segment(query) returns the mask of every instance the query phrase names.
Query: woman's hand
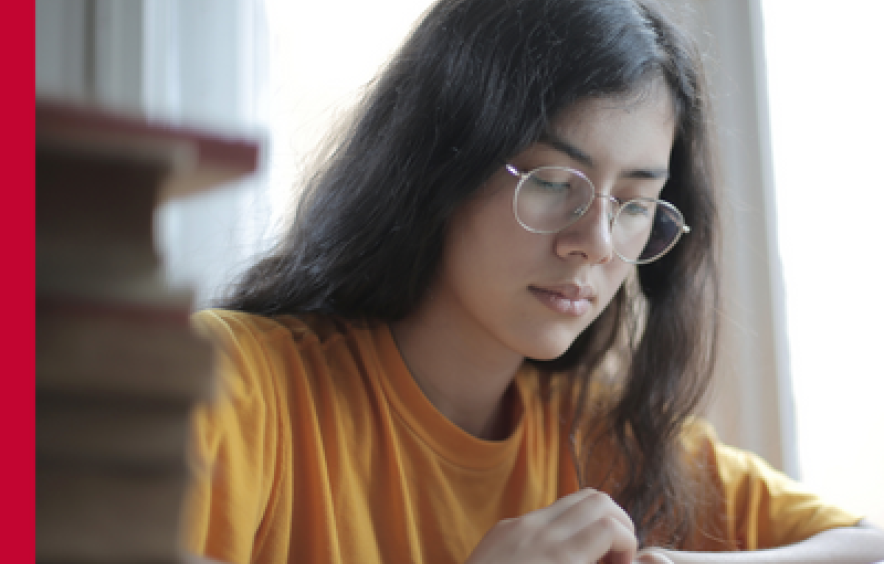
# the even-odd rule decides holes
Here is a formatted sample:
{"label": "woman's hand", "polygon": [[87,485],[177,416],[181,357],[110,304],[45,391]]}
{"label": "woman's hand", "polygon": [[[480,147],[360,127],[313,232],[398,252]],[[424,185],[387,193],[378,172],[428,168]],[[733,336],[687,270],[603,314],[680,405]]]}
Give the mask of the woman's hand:
{"label": "woman's hand", "polygon": [[560,499],[547,507],[513,519],[503,520],[493,527],[480,542],[468,559],[467,564],[527,563],[536,564],[588,564],[603,561],[607,564],[631,564],[636,555],[637,543],[632,522],[628,516],[608,495],[592,489],[585,489]]}
{"label": "woman's hand", "polygon": [[183,564],[226,564],[222,562],[201,556],[187,554],[182,556],[181,560]]}
{"label": "woman's hand", "polygon": [[672,560],[665,554],[657,549],[652,548],[650,549],[644,549],[638,552],[634,560],[634,564],[674,564]]}

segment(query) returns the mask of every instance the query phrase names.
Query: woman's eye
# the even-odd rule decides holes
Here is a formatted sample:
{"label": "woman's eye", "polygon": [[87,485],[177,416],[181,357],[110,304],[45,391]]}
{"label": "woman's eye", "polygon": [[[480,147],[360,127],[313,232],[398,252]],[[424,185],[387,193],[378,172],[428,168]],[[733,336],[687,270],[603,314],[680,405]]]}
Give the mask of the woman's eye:
{"label": "woman's eye", "polygon": [[650,216],[652,209],[652,204],[636,201],[630,201],[625,204],[620,212],[632,216]]}
{"label": "woman's eye", "polygon": [[532,180],[535,186],[544,190],[555,191],[559,191],[566,190],[570,189],[570,183],[566,182],[558,182],[547,180],[541,178],[534,177]]}

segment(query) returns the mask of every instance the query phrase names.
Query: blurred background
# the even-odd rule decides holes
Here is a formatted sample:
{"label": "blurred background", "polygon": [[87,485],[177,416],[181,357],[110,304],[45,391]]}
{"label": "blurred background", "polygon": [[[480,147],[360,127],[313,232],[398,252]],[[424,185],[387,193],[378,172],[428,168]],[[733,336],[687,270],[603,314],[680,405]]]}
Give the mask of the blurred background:
{"label": "blurred background", "polygon": [[[884,311],[878,251],[884,241],[878,211],[884,209],[884,176],[873,171],[884,147],[884,77],[878,68],[884,37],[875,26],[884,19],[884,3],[859,0],[789,2],[785,0],[668,0],[702,45],[711,86],[725,194],[725,346],[718,382],[707,412],[725,441],[754,451],[831,500],[884,524],[884,366],[879,359]],[[36,0],[36,88],[39,96],[102,107],[150,119],[260,139],[264,149],[259,173],[235,185],[164,205],[156,217],[157,238],[171,282],[196,286],[199,304],[208,304],[253,257],[270,246],[292,213],[295,190],[325,131],[342,117],[429,4],[424,0],[307,2],[303,0]]]}

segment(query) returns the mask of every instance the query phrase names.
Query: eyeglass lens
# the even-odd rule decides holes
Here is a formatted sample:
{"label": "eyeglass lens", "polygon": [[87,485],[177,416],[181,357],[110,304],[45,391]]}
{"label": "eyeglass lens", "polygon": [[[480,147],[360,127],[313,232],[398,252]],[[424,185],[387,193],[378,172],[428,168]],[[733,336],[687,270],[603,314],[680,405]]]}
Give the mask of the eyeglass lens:
{"label": "eyeglass lens", "polygon": [[[594,189],[587,179],[567,169],[555,167],[544,167],[533,171],[523,178],[517,190],[515,202],[515,211],[517,219],[527,230],[540,233],[554,233],[566,228],[582,216],[594,193]],[[666,202],[648,198],[638,198],[624,203],[619,210],[615,209],[611,229],[613,247],[619,256],[626,261],[642,263],[656,259],[670,249],[682,232],[683,220],[677,209]]]}

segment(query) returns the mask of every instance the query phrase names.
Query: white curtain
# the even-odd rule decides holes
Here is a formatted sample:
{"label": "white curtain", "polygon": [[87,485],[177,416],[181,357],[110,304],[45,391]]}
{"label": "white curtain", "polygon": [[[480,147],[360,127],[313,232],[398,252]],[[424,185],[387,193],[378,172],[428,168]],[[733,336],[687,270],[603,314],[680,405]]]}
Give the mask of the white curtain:
{"label": "white curtain", "polygon": [[763,27],[760,0],[669,0],[680,9],[701,45],[712,94],[712,115],[717,134],[716,141],[721,166],[720,177],[724,191],[723,214],[725,241],[723,257],[724,300],[723,307],[723,344],[720,366],[707,415],[725,442],[754,451],[791,476],[800,477],[796,449],[793,398],[786,331],[781,260],[778,253],[776,207],[771,158]]}

